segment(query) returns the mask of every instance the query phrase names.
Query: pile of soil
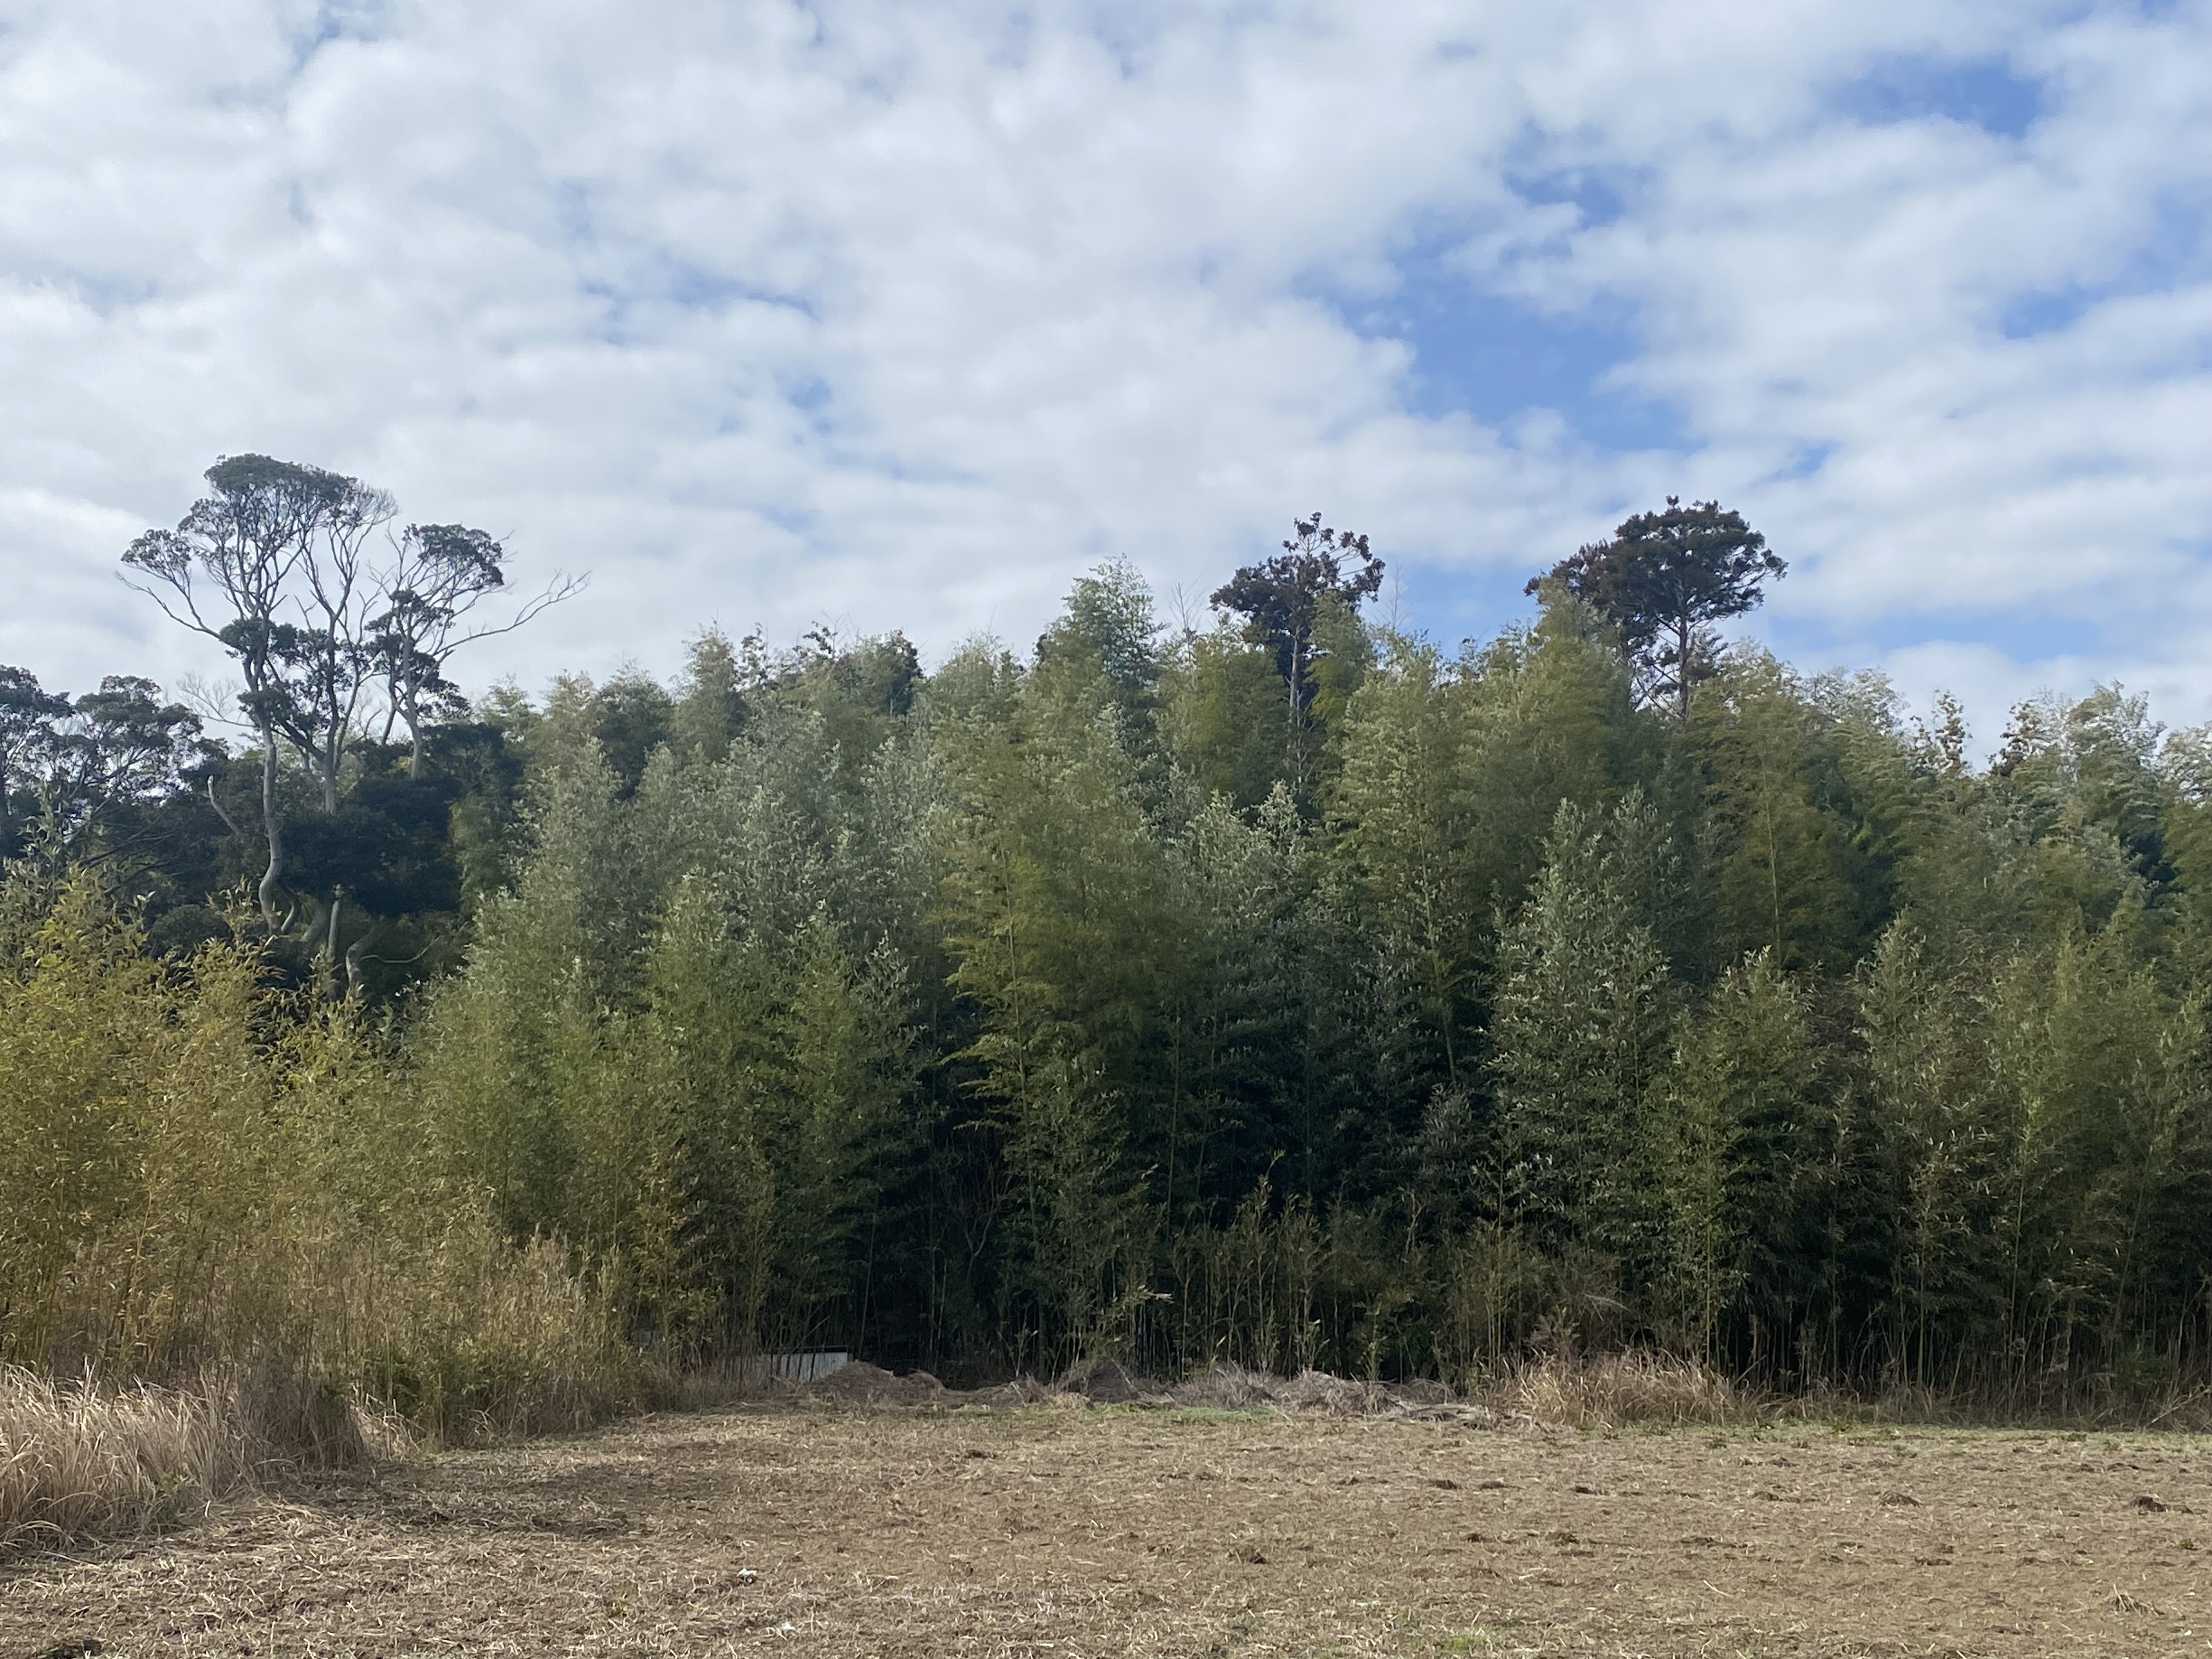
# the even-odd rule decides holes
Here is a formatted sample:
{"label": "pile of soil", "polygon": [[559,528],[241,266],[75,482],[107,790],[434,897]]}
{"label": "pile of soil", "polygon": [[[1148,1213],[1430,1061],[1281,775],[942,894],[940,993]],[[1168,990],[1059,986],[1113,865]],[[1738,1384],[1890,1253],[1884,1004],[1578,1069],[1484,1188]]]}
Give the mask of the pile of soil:
{"label": "pile of soil", "polygon": [[898,1375],[866,1362],[854,1362],[793,1391],[799,1399],[871,1408],[899,1407],[939,1410],[978,1407],[1125,1406],[1264,1410],[1335,1418],[1393,1416],[1454,1421],[1470,1427],[1496,1427],[1513,1414],[1459,1401],[1444,1384],[1425,1380],[1391,1384],[1357,1382],[1310,1370],[1288,1379],[1233,1366],[1218,1366],[1172,1385],[1147,1376],[1109,1356],[1095,1356],[1078,1362],[1048,1382],[1024,1375],[997,1386],[973,1390],[950,1389],[927,1370]]}
{"label": "pile of soil", "polygon": [[844,1364],[827,1376],[805,1385],[805,1392],[809,1397],[867,1407],[938,1405],[946,1403],[952,1395],[935,1376],[919,1370],[900,1376],[866,1362],[854,1361]]}
{"label": "pile of soil", "polygon": [[1169,1390],[1172,1404],[1232,1409],[1258,1407],[1339,1418],[1388,1415],[1464,1421],[1471,1425],[1492,1426],[1501,1419],[1497,1412],[1461,1401],[1446,1385],[1429,1379],[1389,1384],[1354,1381],[1310,1370],[1288,1378],[1224,1364],[1196,1375]]}
{"label": "pile of soil", "polygon": [[1171,1394],[1164,1385],[1131,1370],[1112,1358],[1097,1357],[1081,1361],[1068,1370],[1054,1383],[1054,1393],[1078,1395],[1089,1403],[1122,1404],[1140,1401],[1162,1404],[1171,1403]]}

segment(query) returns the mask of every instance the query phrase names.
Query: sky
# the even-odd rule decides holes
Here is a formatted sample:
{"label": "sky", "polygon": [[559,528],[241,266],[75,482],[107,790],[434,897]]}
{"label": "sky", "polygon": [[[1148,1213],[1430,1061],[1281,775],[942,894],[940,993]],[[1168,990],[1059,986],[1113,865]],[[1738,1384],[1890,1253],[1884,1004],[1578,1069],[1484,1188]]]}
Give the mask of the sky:
{"label": "sky", "polygon": [[2212,717],[2212,1],[1855,0],[1034,3],[391,0],[0,0],[0,654],[73,691],[112,672],[219,677],[222,664],[118,581],[116,557],[137,532],[178,520],[216,455],[258,451],[352,473],[392,491],[405,520],[475,524],[505,539],[519,587],[588,571],[588,593],[457,665],[465,680],[676,668],[697,631],[905,630],[932,659],[975,633],[1033,641],[1077,574],[1115,556],[1146,572],[1176,617],[1311,512],[1369,535],[1392,572],[1386,613],[1449,646],[1527,616],[1526,578],[1671,494],[1740,509],[1791,566],[1745,632],[1807,670],[1877,668],[1917,708],[1941,687],[1963,696],[1986,747],[2017,697],[2119,680],[2175,726]]}

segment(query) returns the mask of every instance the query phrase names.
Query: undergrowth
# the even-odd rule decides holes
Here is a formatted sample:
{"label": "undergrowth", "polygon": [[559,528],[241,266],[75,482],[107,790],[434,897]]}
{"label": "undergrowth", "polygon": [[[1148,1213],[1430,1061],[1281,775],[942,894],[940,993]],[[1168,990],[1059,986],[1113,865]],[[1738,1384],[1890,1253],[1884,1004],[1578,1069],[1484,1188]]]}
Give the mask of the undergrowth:
{"label": "undergrowth", "polygon": [[11,884],[0,914],[0,1547],[135,1532],[176,1517],[264,1466],[356,1462],[377,1443],[444,1443],[590,1424],[641,1401],[648,1368],[623,1335],[621,1264],[547,1236],[516,1242],[496,1224],[482,1194],[443,1176],[437,1133],[405,1076],[352,1012],[307,1006],[271,988],[250,946],[209,944],[187,962],[149,957],[131,916],[85,876],[45,896]]}

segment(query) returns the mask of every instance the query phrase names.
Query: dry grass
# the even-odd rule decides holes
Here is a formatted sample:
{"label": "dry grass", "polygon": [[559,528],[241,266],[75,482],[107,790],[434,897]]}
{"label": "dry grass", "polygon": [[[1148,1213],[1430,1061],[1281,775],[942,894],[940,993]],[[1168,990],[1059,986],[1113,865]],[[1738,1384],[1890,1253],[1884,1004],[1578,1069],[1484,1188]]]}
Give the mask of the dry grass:
{"label": "dry grass", "polygon": [[169,1526],[199,1514],[214,1498],[234,1488],[248,1472],[252,1437],[235,1391],[135,1388],[112,1392],[86,1383],[60,1384],[16,1367],[0,1368],[0,1553],[94,1539],[128,1536]]}
{"label": "dry grass", "polygon": [[1413,1405],[1360,1417],[1260,1407],[1073,1409],[1066,1393],[1054,1405],[990,1407],[936,1395],[937,1405],[887,1408],[828,1401],[643,1419],[588,1435],[428,1456],[369,1475],[329,1476],[218,1506],[206,1523],[160,1540],[32,1561],[0,1577],[0,1655],[33,1654],[92,1636],[112,1659],[442,1652],[1008,1659],[1627,1655],[1829,1659],[1960,1653],[1995,1659],[2202,1650],[2208,1589],[2195,1547],[2212,1544],[2196,1492],[2212,1443],[2178,1436],[1846,1431],[1802,1423],[1616,1434],[1422,1417]]}
{"label": "dry grass", "polygon": [[[1610,1430],[1638,1425],[1750,1425],[1769,1420],[1783,1413],[1778,1402],[1698,1363],[1660,1354],[1638,1352],[1572,1358],[1551,1357],[1480,1378],[1465,1396],[1434,1381],[1360,1382],[1310,1370],[1287,1378],[1234,1365],[1219,1365],[1172,1384],[1133,1376],[1110,1360],[1085,1361],[1048,1385],[1025,1379],[972,1396],[976,1402],[1000,1406],[1043,1403],[1072,1393],[1091,1403],[1136,1403],[1230,1409],[1261,1408],[1337,1418],[1410,1414],[1437,1420],[1524,1421],[1565,1428]],[[908,1379],[892,1380],[871,1367],[858,1367],[854,1377],[824,1390],[878,1404],[924,1403]]]}
{"label": "dry grass", "polygon": [[1663,1355],[1638,1352],[1573,1359],[1553,1357],[1510,1371],[1489,1387],[1475,1390],[1479,1397],[1502,1410],[1520,1413],[1544,1424],[1581,1429],[1614,1429],[1632,1425],[1736,1424],[1755,1421],[1766,1414],[1767,1402],[1701,1364]]}

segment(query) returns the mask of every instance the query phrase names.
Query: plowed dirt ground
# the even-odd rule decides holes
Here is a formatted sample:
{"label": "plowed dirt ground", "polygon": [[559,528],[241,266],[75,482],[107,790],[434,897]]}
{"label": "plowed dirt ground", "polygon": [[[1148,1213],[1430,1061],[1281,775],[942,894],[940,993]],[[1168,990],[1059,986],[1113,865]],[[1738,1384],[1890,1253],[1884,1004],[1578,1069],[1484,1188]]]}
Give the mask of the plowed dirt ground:
{"label": "plowed dirt ground", "polygon": [[1407,1420],[1119,1408],[907,1412],[817,1407],[657,1416],[588,1436],[426,1458],[382,1472],[235,1501],[175,1535],[0,1568],[0,1659],[48,1653],[91,1637],[111,1656],[526,1654],[862,1656],[1790,1655],[2148,1655],[2212,1650],[2212,1442],[2178,1437],[1771,1429],[1604,1434]]}

